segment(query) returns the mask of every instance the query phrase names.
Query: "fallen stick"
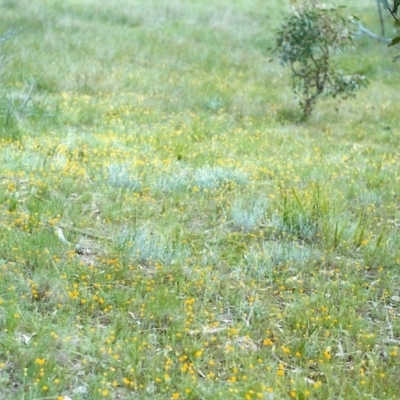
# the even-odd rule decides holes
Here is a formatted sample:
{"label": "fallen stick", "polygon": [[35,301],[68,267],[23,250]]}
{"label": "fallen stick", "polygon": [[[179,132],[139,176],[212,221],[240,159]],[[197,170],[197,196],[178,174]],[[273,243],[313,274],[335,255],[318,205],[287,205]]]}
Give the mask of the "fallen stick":
{"label": "fallen stick", "polygon": [[80,234],[83,236],[89,237],[94,239],[111,241],[111,239],[97,234],[80,229],[69,226],[61,223],[54,229],[59,228],[70,231],[76,233]]}
{"label": "fallen stick", "polygon": [[377,40],[381,41],[385,43],[391,43],[392,39],[380,36],[374,33],[368,29],[363,26],[361,22],[359,22],[358,25],[358,32],[355,33],[360,35],[365,34],[371,37]]}

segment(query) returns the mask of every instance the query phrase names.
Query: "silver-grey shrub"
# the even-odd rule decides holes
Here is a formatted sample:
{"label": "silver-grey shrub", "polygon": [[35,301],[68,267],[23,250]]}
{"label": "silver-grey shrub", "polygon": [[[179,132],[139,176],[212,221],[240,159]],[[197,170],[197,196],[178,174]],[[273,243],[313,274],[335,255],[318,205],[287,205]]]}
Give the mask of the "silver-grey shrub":
{"label": "silver-grey shrub", "polygon": [[194,171],[194,173],[192,185],[197,187],[202,190],[210,190],[215,189],[222,186],[230,183],[239,184],[243,184],[247,183],[249,179],[247,175],[241,171],[226,168],[218,167],[203,167]]}
{"label": "silver-grey shrub", "polygon": [[138,228],[133,234],[124,234],[122,238],[122,244],[130,247],[129,252],[130,255],[133,260],[139,263],[148,264],[158,263],[164,265],[169,265],[174,263],[179,259],[186,259],[188,252],[182,245],[175,245],[163,234],[147,227]]}
{"label": "silver-grey shrub", "polygon": [[171,173],[167,173],[163,174],[157,179],[156,186],[158,189],[165,193],[173,193],[183,191],[189,187],[191,178],[189,171],[184,169],[180,171]]}
{"label": "silver-grey shrub", "polygon": [[231,219],[233,224],[235,228],[240,229],[246,231],[250,231],[256,229],[262,223],[264,216],[266,208],[266,201],[262,199],[251,200],[247,199],[237,200],[233,205],[231,209]]}
{"label": "silver-grey shrub", "polygon": [[119,188],[130,189],[136,192],[141,192],[141,185],[138,176],[133,176],[131,172],[130,172],[125,164],[111,164],[108,168],[108,184],[113,187]]}
{"label": "silver-grey shrub", "polygon": [[251,248],[244,258],[244,264],[236,267],[235,272],[257,279],[273,279],[273,274],[279,266],[284,266],[295,271],[296,273],[309,264],[321,262],[323,256],[321,252],[309,245],[301,245],[295,242],[291,242],[287,243],[283,242],[270,241],[265,243],[259,248],[255,247]]}

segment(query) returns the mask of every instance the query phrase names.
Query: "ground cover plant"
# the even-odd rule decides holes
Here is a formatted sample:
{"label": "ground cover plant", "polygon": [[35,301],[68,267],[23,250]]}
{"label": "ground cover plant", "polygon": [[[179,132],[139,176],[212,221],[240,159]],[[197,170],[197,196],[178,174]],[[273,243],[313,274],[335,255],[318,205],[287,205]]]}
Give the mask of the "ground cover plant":
{"label": "ground cover plant", "polygon": [[[322,100],[305,125],[290,90],[290,74],[269,60],[274,34],[290,7],[280,2],[243,1],[76,1],[1,1],[0,31],[17,33],[2,45],[0,171],[0,399],[398,399],[400,326],[399,154],[399,116],[396,108],[398,67],[387,47],[366,37],[357,38],[354,49],[341,53],[337,64],[367,77],[371,85],[336,111],[331,99]],[[380,27],[374,2],[357,1],[349,5],[349,13],[357,14],[368,28]],[[12,117],[12,129],[6,129],[7,113]]]}

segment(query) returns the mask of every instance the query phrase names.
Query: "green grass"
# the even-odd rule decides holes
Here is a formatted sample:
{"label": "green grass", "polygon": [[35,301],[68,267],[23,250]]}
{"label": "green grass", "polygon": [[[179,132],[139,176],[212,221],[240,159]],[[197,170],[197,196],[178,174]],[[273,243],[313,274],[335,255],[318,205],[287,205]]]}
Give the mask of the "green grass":
{"label": "green grass", "polygon": [[[386,46],[363,36],[337,60],[343,68],[365,73],[372,84],[336,110],[337,102],[322,99],[307,124],[300,123],[301,113],[291,92],[289,72],[269,60],[274,28],[278,27],[289,7],[256,0],[216,1],[35,1],[1,2],[0,32],[13,28],[17,33],[0,47],[3,56],[0,97],[0,399],[13,399],[380,399],[398,398],[399,379],[400,311],[399,161],[398,68]],[[379,31],[375,4],[355,1],[347,11],[357,14],[368,27]]]}

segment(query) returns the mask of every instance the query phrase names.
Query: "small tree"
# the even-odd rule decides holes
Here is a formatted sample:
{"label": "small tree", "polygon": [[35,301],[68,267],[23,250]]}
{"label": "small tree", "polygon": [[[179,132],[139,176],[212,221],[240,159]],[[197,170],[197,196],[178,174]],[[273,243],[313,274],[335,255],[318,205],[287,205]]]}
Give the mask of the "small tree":
{"label": "small tree", "polygon": [[327,9],[316,6],[313,2],[307,2],[303,7],[296,9],[294,13],[287,17],[285,21],[276,34],[274,50],[282,64],[290,66],[292,73],[292,87],[299,100],[303,113],[304,119],[308,118],[311,114],[319,97],[324,94],[328,96],[346,98],[353,96],[358,89],[368,83],[364,76],[356,75],[345,75],[341,72],[336,70],[332,61],[332,56],[338,52],[342,46],[351,42],[351,32],[347,21],[339,15],[336,9]]}

